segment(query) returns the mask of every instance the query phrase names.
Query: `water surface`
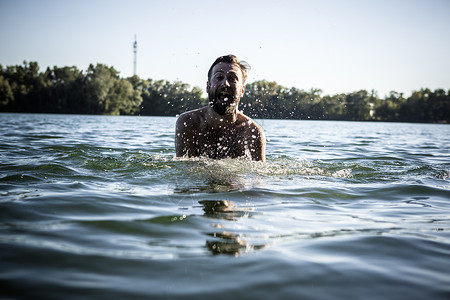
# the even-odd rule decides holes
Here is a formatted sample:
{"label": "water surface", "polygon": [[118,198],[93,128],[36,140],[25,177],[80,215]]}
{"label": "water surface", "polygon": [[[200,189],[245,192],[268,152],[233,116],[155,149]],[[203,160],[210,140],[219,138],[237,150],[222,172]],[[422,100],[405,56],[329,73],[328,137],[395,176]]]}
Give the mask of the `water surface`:
{"label": "water surface", "polygon": [[431,124],[305,121],[283,120],[257,120],[265,128],[267,139],[267,163],[242,160],[176,159],[173,146],[175,118],[13,114],[0,114],[0,255],[2,296],[22,299],[156,299],[161,298],[210,299],[449,299],[450,292],[450,125]]}

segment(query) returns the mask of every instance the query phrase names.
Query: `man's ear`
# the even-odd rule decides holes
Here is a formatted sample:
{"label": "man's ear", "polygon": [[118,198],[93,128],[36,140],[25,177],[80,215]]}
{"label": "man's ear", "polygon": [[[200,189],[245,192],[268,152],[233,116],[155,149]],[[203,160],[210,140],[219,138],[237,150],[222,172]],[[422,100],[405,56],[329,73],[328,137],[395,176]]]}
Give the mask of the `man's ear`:
{"label": "man's ear", "polygon": [[245,89],[245,85],[242,86],[241,95],[241,99],[244,95]]}
{"label": "man's ear", "polygon": [[206,93],[209,93],[210,85],[209,81],[207,81],[206,88]]}

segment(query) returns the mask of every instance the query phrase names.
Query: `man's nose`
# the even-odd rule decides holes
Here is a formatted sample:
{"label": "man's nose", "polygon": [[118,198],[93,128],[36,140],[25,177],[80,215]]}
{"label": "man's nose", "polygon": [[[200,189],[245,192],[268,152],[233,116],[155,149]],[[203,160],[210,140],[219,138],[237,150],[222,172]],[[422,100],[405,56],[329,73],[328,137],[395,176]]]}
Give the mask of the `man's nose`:
{"label": "man's nose", "polygon": [[226,87],[230,87],[230,83],[229,83],[228,79],[224,79],[222,83],[222,85]]}

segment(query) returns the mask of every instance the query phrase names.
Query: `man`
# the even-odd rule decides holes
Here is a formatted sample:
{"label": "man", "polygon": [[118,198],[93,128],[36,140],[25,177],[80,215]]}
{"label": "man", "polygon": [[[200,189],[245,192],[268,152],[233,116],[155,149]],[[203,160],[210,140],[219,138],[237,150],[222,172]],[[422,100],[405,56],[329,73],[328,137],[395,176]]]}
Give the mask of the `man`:
{"label": "man", "polygon": [[176,156],[195,157],[203,156],[215,159],[246,157],[254,160],[265,161],[265,137],[263,129],[251,119],[238,110],[238,104],[244,93],[245,87],[244,83],[247,78],[247,71],[250,66],[245,62],[240,62],[234,54],[218,57],[209,70],[206,90],[208,94],[209,106],[186,112],[180,115],[176,123],[176,133],[175,140]]}

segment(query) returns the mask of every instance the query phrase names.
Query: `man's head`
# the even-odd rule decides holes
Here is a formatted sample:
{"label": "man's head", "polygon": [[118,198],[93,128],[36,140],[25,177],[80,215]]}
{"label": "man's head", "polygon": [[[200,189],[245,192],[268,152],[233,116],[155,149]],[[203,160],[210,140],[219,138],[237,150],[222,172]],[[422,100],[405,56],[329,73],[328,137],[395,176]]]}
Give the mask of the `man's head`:
{"label": "man's head", "polygon": [[246,81],[248,72],[251,68],[249,64],[247,62],[243,61],[239,61],[237,57],[234,55],[229,55],[221,56],[217,58],[211,66],[208,72],[208,81],[210,81],[212,73],[214,66],[222,62],[222,63],[235,64],[239,67],[242,73],[243,83]]}
{"label": "man's head", "polygon": [[221,115],[229,114],[237,110],[240,99],[243,95],[245,88],[244,84],[247,77],[247,72],[251,67],[245,62],[240,62],[234,55],[220,56],[212,65],[208,73],[208,79],[206,91],[208,92],[209,103],[213,108],[215,112]]}

